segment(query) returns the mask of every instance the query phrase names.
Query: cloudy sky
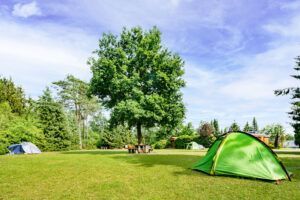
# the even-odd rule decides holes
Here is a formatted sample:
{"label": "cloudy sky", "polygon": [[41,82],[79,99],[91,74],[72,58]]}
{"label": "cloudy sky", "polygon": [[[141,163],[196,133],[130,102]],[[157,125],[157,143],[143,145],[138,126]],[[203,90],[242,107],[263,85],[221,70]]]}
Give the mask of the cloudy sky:
{"label": "cloudy sky", "polygon": [[287,130],[291,132],[288,115],[290,98],[286,97],[274,97],[273,90],[295,85],[295,81],[288,76],[293,73],[294,59],[300,52],[300,1],[264,0],[254,0],[250,1],[242,0],[140,0],[91,0],[87,1],[75,0],[71,1],[51,0],[24,0],[20,1],[10,0],[0,0],[0,76],[10,77],[18,84],[23,86],[27,95],[35,98],[39,96],[44,88],[52,82],[63,78],[69,73],[87,81],[91,78],[91,74],[86,62],[92,51],[96,49],[98,40],[104,32],[119,33],[123,27],[141,26],[146,29],[156,25],[162,31],[163,43],[171,50],[180,54],[185,61],[185,77],[187,85],[183,92],[187,113],[186,122],[192,121],[195,127],[202,120],[210,120],[216,117],[220,122],[221,126],[229,126],[234,120],[242,126],[256,116],[260,127],[272,123],[281,123]]}

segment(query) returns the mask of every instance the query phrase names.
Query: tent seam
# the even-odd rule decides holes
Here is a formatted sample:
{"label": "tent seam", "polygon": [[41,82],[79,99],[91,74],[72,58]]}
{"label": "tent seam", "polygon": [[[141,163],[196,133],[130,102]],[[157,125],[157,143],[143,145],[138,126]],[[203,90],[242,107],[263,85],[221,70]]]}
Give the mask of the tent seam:
{"label": "tent seam", "polygon": [[213,175],[215,175],[215,170],[217,162],[218,161],[219,155],[223,147],[223,146],[225,143],[227,139],[227,136],[226,136],[219,146],[219,147],[213,161],[213,165],[210,173]]}

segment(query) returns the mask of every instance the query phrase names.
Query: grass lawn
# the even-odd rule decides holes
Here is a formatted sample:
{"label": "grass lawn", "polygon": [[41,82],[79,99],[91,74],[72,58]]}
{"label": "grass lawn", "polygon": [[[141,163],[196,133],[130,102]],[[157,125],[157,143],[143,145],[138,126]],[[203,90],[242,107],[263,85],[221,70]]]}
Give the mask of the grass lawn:
{"label": "grass lawn", "polygon": [[174,150],[156,150],[150,155],[130,155],[125,151],[99,150],[95,151],[77,151],[45,153],[38,155],[0,156],[0,199],[121,199],[217,199],[300,199],[300,153],[293,153],[284,151],[278,153],[289,171],[293,172],[294,176],[292,182],[284,181],[280,185],[276,185],[272,182],[228,177],[211,176],[188,169],[206,153],[202,151]]}

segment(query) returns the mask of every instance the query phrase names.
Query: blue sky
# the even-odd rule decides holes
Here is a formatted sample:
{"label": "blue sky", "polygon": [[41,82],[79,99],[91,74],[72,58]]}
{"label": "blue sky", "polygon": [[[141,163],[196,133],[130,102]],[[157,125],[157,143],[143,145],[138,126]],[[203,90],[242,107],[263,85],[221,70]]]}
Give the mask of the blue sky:
{"label": "blue sky", "polygon": [[39,96],[44,88],[52,82],[63,78],[69,73],[88,81],[92,75],[86,62],[91,53],[97,46],[97,42],[103,32],[119,33],[123,27],[141,26],[146,29],[156,25],[162,31],[163,43],[171,50],[180,54],[185,61],[185,78],[188,84],[183,91],[185,104],[187,109],[186,122],[191,121],[196,128],[202,120],[218,119],[222,127],[229,126],[234,120],[242,126],[255,115],[261,128],[266,124],[277,123],[284,125],[287,131],[291,132],[288,115],[290,98],[286,97],[275,97],[272,91],[297,84],[289,75],[293,73],[294,59],[300,52],[300,1],[252,0],[254,1],[238,0],[215,1],[211,0],[130,0],[126,1],[118,0],[63,1],[53,0],[26,0],[22,1],[6,0],[0,0],[0,75],[12,77],[14,81],[23,86],[27,95],[34,97]]}

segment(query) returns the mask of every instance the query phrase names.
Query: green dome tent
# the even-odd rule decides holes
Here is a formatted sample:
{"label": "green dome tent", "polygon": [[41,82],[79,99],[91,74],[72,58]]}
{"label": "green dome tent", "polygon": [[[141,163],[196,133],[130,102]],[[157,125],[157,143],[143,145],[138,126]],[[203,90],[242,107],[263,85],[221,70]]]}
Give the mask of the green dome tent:
{"label": "green dome tent", "polygon": [[198,170],[213,175],[218,175],[233,176],[253,178],[268,180],[276,180],[287,179],[291,180],[289,174],[277,156],[266,144],[255,137],[249,134],[241,132],[231,132],[219,137],[210,148],[204,158],[203,158],[193,166],[193,170]]}

